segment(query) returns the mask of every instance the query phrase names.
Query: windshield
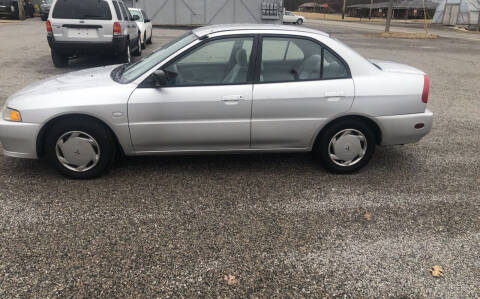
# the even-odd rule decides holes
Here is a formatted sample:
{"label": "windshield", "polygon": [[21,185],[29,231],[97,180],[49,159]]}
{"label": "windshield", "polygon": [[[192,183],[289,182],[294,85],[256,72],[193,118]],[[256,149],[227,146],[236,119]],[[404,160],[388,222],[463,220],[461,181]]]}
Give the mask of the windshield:
{"label": "windshield", "polygon": [[120,83],[128,83],[133,81],[158,64],[179,50],[196,40],[197,36],[189,32],[180,37],[164,45],[151,54],[137,62],[132,64],[125,64],[114,70],[112,74],[114,80]]}
{"label": "windshield", "polygon": [[143,16],[141,12],[142,11],[134,10],[130,10],[131,15],[133,16],[137,16],[140,18],[136,21],[143,22],[144,20],[143,21]]}

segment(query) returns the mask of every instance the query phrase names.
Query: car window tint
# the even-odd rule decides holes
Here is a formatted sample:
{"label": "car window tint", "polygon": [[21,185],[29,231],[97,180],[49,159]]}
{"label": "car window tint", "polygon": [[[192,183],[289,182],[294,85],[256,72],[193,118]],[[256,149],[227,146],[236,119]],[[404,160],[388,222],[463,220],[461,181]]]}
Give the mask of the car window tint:
{"label": "car window tint", "polygon": [[145,11],[142,10],[141,12],[142,12],[144,19],[148,19],[148,16]]}
{"label": "car window tint", "polygon": [[120,8],[117,1],[113,1],[113,3],[115,10],[118,20],[123,20],[123,16],[122,16]]}
{"label": "car window tint", "polygon": [[284,82],[308,80],[321,80],[322,47],[318,44],[309,40],[297,38],[264,37],[262,45],[262,59],[260,77],[260,82]]}
{"label": "car window tint", "polygon": [[52,15],[53,18],[62,19],[81,19],[104,20],[111,20],[112,18],[109,5],[106,1],[98,0],[84,0],[80,1],[64,0],[58,0],[55,5]]}
{"label": "car window tint", "polygon": [[206,43],[164,69],[169,77],[169,86],[176,86],[224,84],[238,84],[247,83],[249,66],[253,43],[253,37],[241,37],[237,38],[229,38],[211,41]]}
{"label": "car window tint", "polygon": [[123,10],[126,16],[126,19],[131,20],[132,18],[132,16],[129,10],[123,2],[120,2],[120,3],[123,8]]}
{"label": "car window tint", "polygon": [[330,51],[325,49],[324,51],[323,66],[323,79],[332,79],[347,78],[348,76],[348,72],[346,67],[343,62],[330,52]]}

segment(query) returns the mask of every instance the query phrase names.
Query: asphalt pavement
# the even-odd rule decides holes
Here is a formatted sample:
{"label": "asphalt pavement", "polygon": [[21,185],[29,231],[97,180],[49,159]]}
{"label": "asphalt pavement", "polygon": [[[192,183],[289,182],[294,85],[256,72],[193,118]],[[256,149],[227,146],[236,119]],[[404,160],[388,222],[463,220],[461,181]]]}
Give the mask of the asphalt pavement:
{"label": "asphalt pavement", "polygon": [[[63,178],[41,161],[19,160],[0,156],[0,297],[326,297],[358,298],[362,297],[463,298],[480,296],[480,42],[468,39],[443,37],[433,40],[384,39],[376,37],[371,30],[328,22],[320,24],[306,24],[330,33],[367,57],[396,61],[414,66],[427,72],[431,81],[430,109],[436,114],[433,131],[418,144],[394,147],[378,148],[370,165],[357,174],[344,176],[332,175],[313,163],[309,154],[222,155],[206,156],[129,158],[119,161],[108,175],[92,181],[71,181]],[[37,18],[18,23],[0,23],[0,105],[16,91],[33,82],[66,72],[116,62],[105,58],[79,58],[67,69],[55,69],[52,64],[43,23]],[[145,54],[174,37],[183,34],[183,30],[155,28],[153,42]],[[434,278],[429,271],[434,264],[443,267],[444,277]]]}

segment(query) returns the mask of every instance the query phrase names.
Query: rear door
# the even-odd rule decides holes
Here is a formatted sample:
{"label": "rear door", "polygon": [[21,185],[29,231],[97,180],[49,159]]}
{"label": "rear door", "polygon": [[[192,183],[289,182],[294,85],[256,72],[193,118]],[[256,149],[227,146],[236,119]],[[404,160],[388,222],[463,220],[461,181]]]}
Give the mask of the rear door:
{"label": "rear door", "polygon": [[58,0],[53,8],[51,21],[54,36],[56,41],[87,42],[111,42],[113,37],[113,21],[112,8],[109,2],[102,0],[84,0],[80,1],[62,0]]}
{"label": "rear door", "polygon": [[331,117],[347,111],[353,103],[354,95],[354,84],[347,65],[337,54],[315,41],[307,38],[284,36],[263,36],[260,48],[262,52],[259,58],[259,68],[256,82],[254,86],[252,113],[252,149],[305,149],[309,147],[322,124]]}
{"label": "rear door", "polygon": [[123,1],[118,2],[120,3],[123,9],[122,10],[124,13],[126,17],[125,18],[125,22],[132,45],[133,45],[133,42],[137,40],[138,34],[138,29],[135,21],[133,21],[133,18],[130,12],[126,6],[123,2]]}

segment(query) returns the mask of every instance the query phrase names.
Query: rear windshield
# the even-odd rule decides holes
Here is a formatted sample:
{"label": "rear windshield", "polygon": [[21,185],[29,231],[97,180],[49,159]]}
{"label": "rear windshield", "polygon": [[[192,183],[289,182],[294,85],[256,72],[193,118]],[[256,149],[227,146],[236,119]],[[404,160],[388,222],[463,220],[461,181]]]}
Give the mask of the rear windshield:
{"label": "rear windshield", "polygon": [[110,8],[107,2],[102,0],[58,0],[54,8],[52,16],[53,18],[62,19],[80,19],[103,20],[111,20],[112,16],[110,10]]}

